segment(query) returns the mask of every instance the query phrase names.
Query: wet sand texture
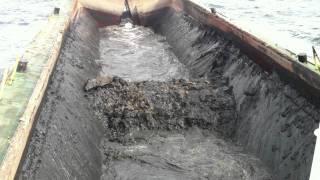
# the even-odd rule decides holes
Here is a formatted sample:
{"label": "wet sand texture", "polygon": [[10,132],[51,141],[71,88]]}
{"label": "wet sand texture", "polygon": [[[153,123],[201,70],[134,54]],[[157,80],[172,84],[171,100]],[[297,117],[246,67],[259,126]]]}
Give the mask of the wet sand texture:
{"label": "wet sand texture", "polygon": [[[58,64],[37,122],[19,178],[24,179],[66,179],[70,178],[85,179],[121,179],[130,179],[139,172],[137,177],[165,179],[203,178],[224,179],[270,179],[266,169],[257,158],[247,155],[252,153],[262,160],[271,170],[276,179],[307,180],[309,175],[315,140],[313,133],[319,116],[319,106],[312,105],[289,86],[281,82],[276,74],[267,74],[245,56],[230,42],[226,40],[213,29],[198,24],[192,19],[182,14],[173,14],[168,12],[159,19],[151,19],[149,25],[158,33],[164,36],[178,59],[189,70],[193,85],[183,86],[184,82],[152,82],[128,82],[118,78],[111,84],[84,92],[83,88],[88,79],[96,77],[99,69],[93,61],[99,59],[99,31],[90,17],[82,17],[73,25]],[[205,109],[220,102],[218,109],[205,111],[214,115],[221,114],[215,121],[202,121],[211,118],[202,118],[205,114],[200,112],[201,118],[193,117],[191,111],[196,108]],[[186,88],[199,85],[201,88],[195,91],[195,99],[190,93],[184,98],[179,98]],[[214,96],[200,103],[202,90]],[[132,102],[133,107],[128,108],[128,98],[124,96],[137,91],[143,93],[134,93],[129,98],[137,103]],[[186,99],[187,112],[183,112],[183,107],[177,111],[169,106],[179,107],[183,105]],[[231,164],[222,164],[218,167],[212,162],[225,162],[226,158]],[[170,87],[167,94],[156,87]],[[198,78],[207,78],[211,83],[198,82]],[[159,99],[151,100],[158,97],[152,93],[159,93]],[[216,168],[222,168],[218,171],[210,171]],[[133,118],[129,121],[122,122],[127,118]],[[228,111],[220,107],[229,107]],[[130,111],[123,111],[125,106]],[[196,156],[192,150],[199,152]],[[175,155],[177,151],[184,152]],[[225,172],[231,172],[228,177]],[[160,104],[166,102],[168,106]],[[112,101],[114,97],[118,101]]]}

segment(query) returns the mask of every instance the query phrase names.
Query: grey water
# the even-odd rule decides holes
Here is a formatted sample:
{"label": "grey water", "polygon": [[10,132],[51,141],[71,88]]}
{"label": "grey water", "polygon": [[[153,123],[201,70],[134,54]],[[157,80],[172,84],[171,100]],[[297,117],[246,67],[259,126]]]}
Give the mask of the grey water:
{"label": "grey water", "polygon": [[320,11],[319,0],[196,0],[205,6],[211,8],[215,8],[218,13],[236,24],[241,24],[244,29],[267,40],[277,44],[296,53],[307,52],[311,57],[312,53],[311,48],[314,45],[319,52],[320,48]]}
{"label": "grey water", "polygon": [[12,64],[15,60],[17,56],[22,54],[35,36],[45,24],[47,22],[49,15],[51,15],[55,6],[59,6],[60,0],[0,0],[0,69],[4,68]]}
{"label": "grey water", "polygon": [[[310,52],[311,46],[316,45],[320,50],[320,8],[318,0],[229,0],[196,0],[208,7],[214,7],[218,12],[235,21],[239,21],[247,23],[250,29],[255,29],[255,32],[267,34],[265,36],[272,41],[295,51],[301,51]],[[55,6],[59,6],[62,0],[0,0],[0,69],[10,65],[15,59],[17,55],[21,54],[32,40],[36,34],[44,24]]]}
{"label": "grey water", "polygon": [[[101,36],[100,45],[101,49],[99,62],[102,67],[102,74],[115,75],[130,81],[144,81],[148,80],[165,81],[173,79],[171,78],[184,79],[188,79],[188,71],[169,48],[171,48],[167,42],[165,37],[156,34],[150,29],[139,26],[131,27],[110,26],[106,28],[100,29]],[[127,25],[132,26],[128,22]]]}

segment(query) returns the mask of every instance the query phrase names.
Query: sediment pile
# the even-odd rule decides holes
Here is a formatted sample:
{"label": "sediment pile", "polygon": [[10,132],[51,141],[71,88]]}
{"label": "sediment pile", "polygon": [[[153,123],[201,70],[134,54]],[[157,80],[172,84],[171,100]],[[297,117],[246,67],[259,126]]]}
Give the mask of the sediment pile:
{"label": "sediment pile", "polygon": [[271,179],[266,167],[257,159],[244,153],[242,147],[233,145],[230,140],[234,135],[237,121],[234,97],[231,90],[228,86],[215,86],[206,80],[195,80],[191,82],[182,79],[165,82],[154,81],[128,82],[118,77],[113,77],[113,81],[103,86],[99,86],[89,91],[88,96],[96,115],[103,125],[105,130],[104,140],[102,142],[103,166],[101,179],[199,179],[219,179],[224,180],[231,179],[264,180]]}
{"label": "sediment pile", "polygon": [[195,126],[215,132],[224,137],[229,138],[233,137],[235,131],[236,123],[235,102],[230,90],[226,87],[213,88],[208,81],[194,81],[190,82],[182,79],[167,82],[147,81],[130,83],[120,78],[115,77],[112,82],[92,94],[91,100],[95,102],[93,106],[97,116],[103,121],[104,127],[110,131],[110,138],[118,138],[124,136],[130,138],[130,134],[142,130],[183,130],[189,127]]}

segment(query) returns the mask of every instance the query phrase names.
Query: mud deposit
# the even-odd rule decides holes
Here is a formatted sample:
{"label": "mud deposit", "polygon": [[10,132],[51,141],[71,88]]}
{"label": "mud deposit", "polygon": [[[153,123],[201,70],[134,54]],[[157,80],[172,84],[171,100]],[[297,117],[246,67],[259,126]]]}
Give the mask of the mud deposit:
{"label": "mud deposit", "polygon": [[119,78],[115,77],[112,83],[93,91],[89,91],[89,99],[94,102],[92,107],[103,124],[105,131],[105,138],[102,145],[103,160],[102,179],[222,179],[271,179],[266,170],[258,159],[245,154],[242,148],[225,141],[222,137],[229,138],[234,135],[236,122],[235,103],[232,93],[228,87],[215,87],[205,80],[201,80],[190,82],[183,80],[174,80],[167,82],[160,82],[150,81],[129,83]]}

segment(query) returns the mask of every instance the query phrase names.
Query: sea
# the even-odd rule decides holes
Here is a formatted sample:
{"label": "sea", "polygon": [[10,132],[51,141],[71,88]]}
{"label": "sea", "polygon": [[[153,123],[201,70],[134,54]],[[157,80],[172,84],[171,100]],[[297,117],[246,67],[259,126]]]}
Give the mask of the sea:
{"label": "sea", "polygon": [[53,8],[60,5],[61,1],[59,0],[0,0],[0,69],[1,69],[13,64],[17,56],[21,56],[25,50],[40,30],[45,24],[48,20],[48,17],[53,14]]}
{"label": "sea", "polygon": [[[195,0],[200,4],[209,9],[214,7],[218,14],[235,24],[269,42],[273,43],[297,53],[307,52],[311,57],[311,47],[315,46],[320,52],[320,0]],[[52,13],[54,7],[60,7],[63,0],[0,0],[0,69],[8,66],[14,62],[17,56],[22,54],[40,29],[44,26],[48,18]]]}

